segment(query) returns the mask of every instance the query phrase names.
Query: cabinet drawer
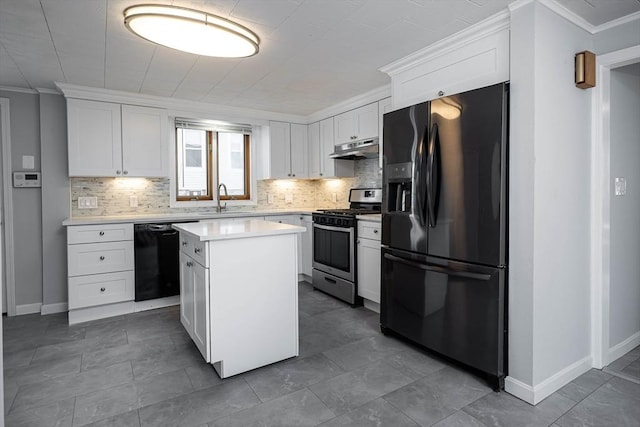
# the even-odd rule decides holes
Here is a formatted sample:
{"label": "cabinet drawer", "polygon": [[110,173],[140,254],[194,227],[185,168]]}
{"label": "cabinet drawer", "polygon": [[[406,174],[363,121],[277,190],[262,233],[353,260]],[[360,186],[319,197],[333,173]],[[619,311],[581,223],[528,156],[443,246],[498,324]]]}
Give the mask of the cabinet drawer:
{"label": "cabinet drawer", "polygon": [[206,242],[200,241],[197,237],[184,233],[180,233],[180,245],[181,251],[193,259],[200,264],[205,267],[209,267],[208,262],[208,258],[207,247]]}
{"label": "cabinet drawer", "polygon": [[111,224],[97,225],[71,226],[67,227],[67,242],[69,245],[74,244],[91,243],[108,242],[133,240],[133,224],[129,223],[125,224]]}
{"label": "cabinet drawer", "polygon": [[74,309],[113,303],[134,300],[134,271],[121,272],[91,275],[74,277],[69,278],[68,286],[69,296],[69,309]]}
{"label": "cabinet drawer", "polygon": [[358,227],[357,234],[359,238],[371,239],[379,241],[381,240],[381,224],[376,222],[364,221],[360,220],[358,223]]}
{"label": "cabinet drawer", "polygon": [[133,241],[127,241],[125,242],[91,243],[86,244],[68,245],[68,276],[74,276],[122,271],[133,270],[134,266],[134,248]]}

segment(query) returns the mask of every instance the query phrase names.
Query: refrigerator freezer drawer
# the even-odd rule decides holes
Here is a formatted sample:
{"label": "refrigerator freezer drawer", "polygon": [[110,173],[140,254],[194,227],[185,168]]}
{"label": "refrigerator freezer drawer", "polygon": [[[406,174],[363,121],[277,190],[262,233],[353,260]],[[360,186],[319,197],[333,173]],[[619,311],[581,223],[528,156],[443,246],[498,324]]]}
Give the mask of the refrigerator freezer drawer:
{"label": "refrigerator freezer drawer", "polygon": [[499,378],[504,377],[504,301],[505,269],[480,266],[442,260],[427,262],[416,256],[383,248],[382,263],[381,325],[417,343],[451,358]]}

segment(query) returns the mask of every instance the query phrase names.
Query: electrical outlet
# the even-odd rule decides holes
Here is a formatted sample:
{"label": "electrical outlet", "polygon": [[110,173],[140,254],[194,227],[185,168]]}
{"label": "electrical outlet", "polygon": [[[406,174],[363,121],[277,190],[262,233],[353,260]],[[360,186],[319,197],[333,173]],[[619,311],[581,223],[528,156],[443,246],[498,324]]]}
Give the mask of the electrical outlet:
{"label": "electrical outlet", "polygon": [[338,198],[337,193],[332,193],[332,200],[333,202],[337,202],[338,200]]}
{"label": "electrical outlet", "polygon": [[137,196],[133,195],[131,196],[130,197],[130,207],[138,207],[138,200]]}
{"label": "electrical outlet", "polygon": [[290,193],[286,193],[285,198],[285,202],[288,203],[292,203],[293,201],[293,195]]}
{"label": "electrical outlet", "polygon": [[97,197],[78,197],[78,208],[81,209],[92,209],[97,208]]}
{"label": "electrical outlet", "polygon": [[269,193],[267,194],[268,204],[272,204],[275,203],[275,195],[273,193]]}

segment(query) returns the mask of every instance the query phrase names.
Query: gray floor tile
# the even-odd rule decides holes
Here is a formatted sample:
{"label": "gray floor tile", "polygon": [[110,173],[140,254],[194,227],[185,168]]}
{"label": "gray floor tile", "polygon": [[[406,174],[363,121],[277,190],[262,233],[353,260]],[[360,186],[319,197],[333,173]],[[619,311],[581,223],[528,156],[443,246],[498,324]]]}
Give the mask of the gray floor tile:
{"label": "gray floor tile", "polygon": [[152,427],[199,426],[239,411],[256,405],[261,402],[244,380],[238,379],[205,389],[138,409],[142,427],[148,426]]}
{"label": "gray floor tile", "polygon": [[385,394],[409,384],[412,380],[382,361],[379,361],[359,369],[316,384],[309,387],[322,401],[338,415],[352,410]]}
{"label": "gray floor tile", "polygon": [[5,380],[4,383],[4,412],[6,416],[10,409],[16,396],[20,386],[17,384],[9,382]]}
{"label": "gray floor tile", "polygon": [[20,367],[24,366],[29,365],[34,354],[35,354],[36,348],[32,348],[13,352],[3,352],[3,369],[5,370],[11,368]]}
{"label": "gray floor tile", "polygon": [[287,395],[233,414],[210,423],[208,427],[244,427],[248,426],[257,427],[277,426],[282,427],[294,427],[315,426],[326,420],[333,418],[334,414],[320,399],[307,389],[303,389]]}
{"label": "gray floor tile", "polygon": [[5,381],[11,382],[20,385],[36,383],[80,372],[82,355],[72,356],[67,359],[57,359],[51,362],[45,362],[37,363],[22,367],[5,369],[4,374]]}
{"label": "gray floor tile", "polygon": [[433,425],[433,427],[487,427],[487,426],[472,416],[461,410],[448,416],[448,417]]}
{"label": "gray floor tile", "polygon": [[605,426],[628,427],[638,427],[640,423],[640,385],[618,378],[613,378],[575,406],[556,421],[560,427],[598,427]]}
{"label": "gray floor tile", "polygon": [[623,368],[621,372],[631,377],[636,378],[640,380],[640,358],[632,362],[624,368]]}
{"label": "gray floor tile", "polygon": [[26,409],[12,412],[5,419],[7,427],[71,427],[73,419],[74,398],[69,398],[60,401],[35,408]]}
{"label": "gray floor tile", "polygon": [[132,362],[134,377],[138,380],[178,370],[192,366],[199,366],[205,364],[204,360],[199,352],[193,343],[187,343],[172,350],[157,353],[146,358],[133,360]]}
{"label": "gray floor tile", "polygon": [[82,359],[82,370],[86,370],[104,367],[126,361],[131,361],[154,357],[162,353],[167,350],[175,350],[175,345],[172,341],[165,338],[155,338],[150,340],[102,349],[95,351],[89,351],[84,353]]}
{"label": "gray floor tile", "polygon": [[244,375],[244,378],[263,402],[279,397],[327,379],[332,378],[345,372],[324,356],[320,354],[302,358],[297,358],[284,363],[279,363],[250,372]]}
{"label": "gray floor tile", "polygon": [[402,344],[398,340],[379,334],[349,343],[342,346],[325,351],[323,354],[342,368],[346,370],[353,370],[379,360],[385,360],[394,354],[407,349],[406,344]]}
{"label": "gray floor tile", "polygon": [[429,426],[445,418],[458,410],[491,392],[491,390],[484,382],[469,374],[448,366],[385,396],[383,398],[422,426]]}
{"label": "gray floor tile", "polygon": [[88,351],[95,351],[101,349],[127,344],[127,340],[126,333],[122,332],[116,332],[116,333],[104,335],[92,338],[75,340],[59,344],[42,346],[37,348],[32,360],[32,363],[48,362],[53,360],[66,358],[78,355]]}
{"label": "gray floor tile", "polygon": [[385,359],[385,361],[408,377],[416,380],[424,377],[449,365],[428,355],[417,349],[408,348],[398,353],[396,353]]}
{"label": "gray floor tile", "polygon": [[223,381],[218,375],[212,365],[203,363],[198,365],[190,366],[185,369],[191,381],[191,383],[195,390],[199,390],[211,387],[222,383]]}
{"label": "gray floor tile", "polygon": [[574,405],[574,401],[557,393],[553,394],[537,405],[533,406],[504,392],[500,393],[490,393],[463,408],[463,411],[469,414],[486,425],[494,427],[510,427],[515,425],[525,427],[547,427]]}
{"label": "gray floor tile", "polygon": [[100,390],[133,381],[133,376],[130,362],[126,362],[118,365],[113,365],[103,369],[83,372],[37,383],[25,385],[20,387],[12,406],[10,413],[16,410],[41,406],[71,397],[80,396]]}
{"label": "gray floor tile", "polygon": [[592,369],[574,380],[559,390],[558,393],[576,402],[578,402],[583,399],[607,381],[611,379],[611,375],[608,374],[596,369]]}
{"label": "gray floor tile", "polygon": [[362,427],[393,426],[396,427],[407,427],[418,426],[418,424],[396,409],[383,399],[379,398],[361,406],[359,408],[335,418],[323,424],[322,427],[341,427],[345,426]]}
{"label": "gray floor tile", "polygon": [[86,425],[85,427],[140,427],[140,423],[139,419],[138,410],[135,410],[122,414],[121,414]]}
{"label": "gray floor tile", "polygon": [[74,426],[80,426],[156,403],[192,392],[193,388],[186,371],[182,370],[155,376],[148,379],[127,384],[77,397],[74,413]]}

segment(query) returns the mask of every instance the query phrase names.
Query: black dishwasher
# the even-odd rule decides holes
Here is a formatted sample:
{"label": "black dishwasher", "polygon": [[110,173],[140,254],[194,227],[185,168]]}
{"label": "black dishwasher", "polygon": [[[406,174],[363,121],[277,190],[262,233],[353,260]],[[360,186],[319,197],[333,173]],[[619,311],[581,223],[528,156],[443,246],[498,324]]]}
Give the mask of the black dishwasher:
{"label": "black dishwasher", "polygon": [[178,295],[180,290],[179,279],[179,239],[178,232],[171,227],[171,223],[156,223],[152,224],[134,224],[135,280],[135,301],[141,301]]}

